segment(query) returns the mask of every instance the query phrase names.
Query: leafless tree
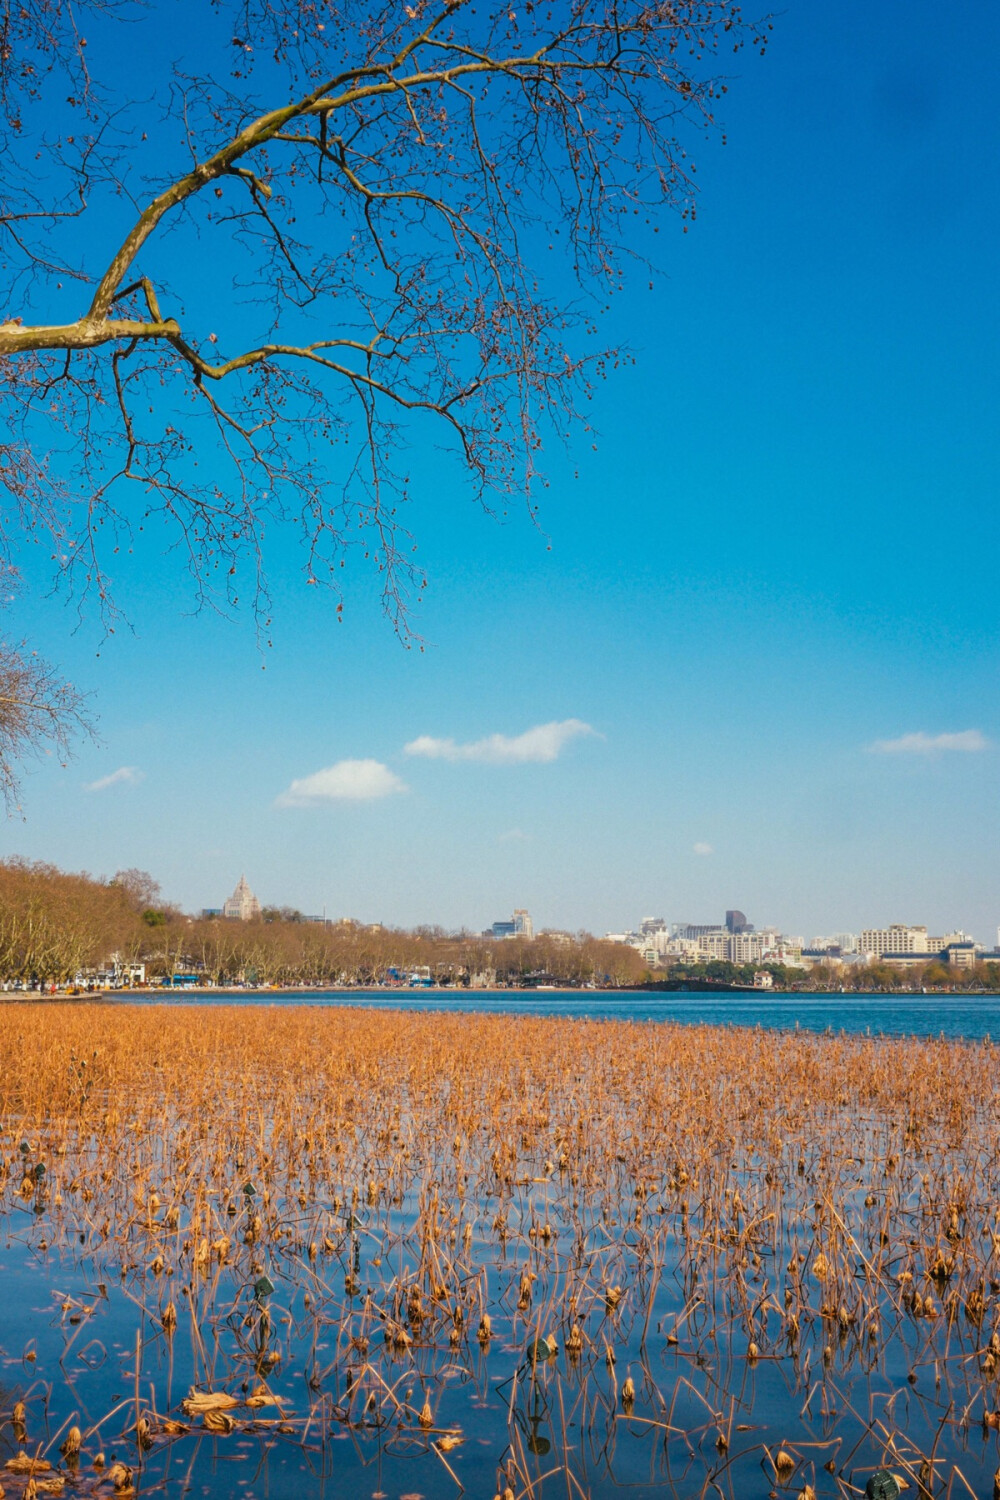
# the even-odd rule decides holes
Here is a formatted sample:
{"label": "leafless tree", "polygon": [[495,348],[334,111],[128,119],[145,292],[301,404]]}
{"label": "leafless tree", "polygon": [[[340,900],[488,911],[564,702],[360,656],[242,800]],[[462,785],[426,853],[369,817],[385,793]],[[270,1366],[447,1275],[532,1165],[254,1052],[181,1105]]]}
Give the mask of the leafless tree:
{"label": "leafless tree", "polygon": [[734,0],[490,0],[486,1],[224,0],[175,8],[192,26],[168,86],[149,71],[145,31],[164,25],[160,5],[104,0],[0,0],[0,102],[7,128],[0,152],[0,482],[7,492],[6,543],[46,535],[57,566],[110,611],[115,555],[155,513],[169,523],[203,600],[251,602],[268,623],[261,567],[265,529],[284,522],[301,530],[308,582],[330,582],[357,552],[379,569],[385,610],[406,639],[408,602],[424,583],[406,525],[406,440],[430,425],[456,454],[479,500],[496,510],[521,494],[534,515],[536,464],[545,431],[565,436],[610,357],[593,343],[600,311],[664,208],[694,216],[690,138],[712,125],[728,53],[764,45],[769,23],[746,22]]}
{"label": "leafless tree", "polygon": [[116,872],[112,883],[123,891],[132,907],[140,913],[156,908],[161,902],[161,886],[149,872],[133,867]]}
{"label": "leafless tree", "polygon": [[51,753],[67,756],[73,735],[91,728],[84,697],[25,645],[14,647],[0,642],[0,795],[9,813],[16,807],[20,781],[20,769],[29,757]]}

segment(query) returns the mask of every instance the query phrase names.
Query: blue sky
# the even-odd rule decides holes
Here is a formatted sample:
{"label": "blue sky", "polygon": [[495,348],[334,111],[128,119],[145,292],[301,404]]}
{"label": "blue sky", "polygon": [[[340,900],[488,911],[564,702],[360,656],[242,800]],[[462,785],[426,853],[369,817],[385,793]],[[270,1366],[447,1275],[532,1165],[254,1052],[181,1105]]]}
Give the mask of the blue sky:
{"label": "blue sky", "polygon": [[[4,850],[106,874],[133,864],[152,870],[168,894],[190,908],[220,904],[243,870],[262,899],[384,922],[482,926],[523,904],[540,924],[615,930],[648,914],[707,922],[731,906],[805,936],[900,920],[966,928],[991,943],[1000,917],[996,605],[998,324],[996,285],[998,125],[991,100],[1000,11],[983,3],[876,0],[827,8],[799,1],[778,17],[766,59],[742,58],[723,107],[727,141],[698,144],[699,219],[687,236],[669,219],[655,240],[665,275],[650,292],[643,277],[613,302],[603,332],[635,353],[595,394],[596,453],[579,433],[572,453],[549,452],[540,532],[515,512],[504,524],[483,517],[434,448],[414,451],[412,524],[431,586],[417,616],[426,650],[401,650],[362,575],[348,582],[345,624],[302,582],[297,557],[277,548],[275,648],[260,655],[250,620],[195,616],[179,570],[150,543],[119,578],[134,628],[102,643],[99,623],[30,590],[17,602],[15,626],[95,697],[100,736],[65,767],[46,761],[25,778],[23,814],[3,827]],[[437,742],[433,754],[406,753],[421,736]]]}

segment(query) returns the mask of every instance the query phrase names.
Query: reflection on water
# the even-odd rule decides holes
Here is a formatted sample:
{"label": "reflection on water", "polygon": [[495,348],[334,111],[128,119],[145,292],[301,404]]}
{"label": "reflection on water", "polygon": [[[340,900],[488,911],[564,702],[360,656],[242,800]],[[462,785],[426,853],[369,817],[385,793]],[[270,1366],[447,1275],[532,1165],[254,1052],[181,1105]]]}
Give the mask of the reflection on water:
{"label": "reflection on water", "polygon": [[694,1024],[844,1032],[859,1035],[914,1036],[985,1039],[1000,1031],[1000,996],[922,995],[799,993],[786,996],[699,992],[596,991],[463,991],[395,990],[217,992],[199,989],[168,996],[137,994],[126,1003],[221,1005],[287,1005],[302,1004],[448,1013],[471,1011],[479,1013],[606,1020],[667,1021]]}
{"label": "reflection on water", "polygon": [[[21,1006],[0,1010],[0,1047],[16,1063],[0,1073],[0,1451],[7,1500],[35,1500],[47,1493],[127,1500],[129,1495],[448,1500],[463,1493],[528,1500],[611,1500],[627,1489],[640,1500],[769,1500],[776,1496],[847,1500],[883,1462],[905,1479],[913,1500],[988,1496],[1000,1459],[1000,1155],[996,1133],[997,1074],[993,1046],[639,1024],[561,1024],[544,1017],[426,1011],[426,994],[410,1013],[351,1005]],[[509,1005],[559,1005],[558,998],[499,997]],[[606,996],[575,996],[568,1003],[608,1007]],[[643,1006],[697,1002],[642,995]]]}

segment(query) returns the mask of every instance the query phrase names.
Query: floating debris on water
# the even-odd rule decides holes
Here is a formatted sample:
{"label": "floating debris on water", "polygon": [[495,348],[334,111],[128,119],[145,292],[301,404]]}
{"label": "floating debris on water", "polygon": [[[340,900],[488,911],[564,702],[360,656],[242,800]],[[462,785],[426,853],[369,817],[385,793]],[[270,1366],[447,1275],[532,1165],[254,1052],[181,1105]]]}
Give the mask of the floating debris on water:
{"label": "floating debris on water", "polygon": [[[94,1496],[278,1493],[420,1494],[433,1500],[480,1492],[541,1500],[722,1494],[762,1500],[773,1490],[806,1500],[1000,1493],[1000,1180],[993,1045],[490,1015],[311,1009],[163,1009],[151,1038],[149,1008],[18,1006],[0,1011],[0,1047],[18,1064],[0,1073],[0,1361],[0,1432],[6,1500],[57,1494]],[[87,1052],[87,1090],[64,1059]]]}

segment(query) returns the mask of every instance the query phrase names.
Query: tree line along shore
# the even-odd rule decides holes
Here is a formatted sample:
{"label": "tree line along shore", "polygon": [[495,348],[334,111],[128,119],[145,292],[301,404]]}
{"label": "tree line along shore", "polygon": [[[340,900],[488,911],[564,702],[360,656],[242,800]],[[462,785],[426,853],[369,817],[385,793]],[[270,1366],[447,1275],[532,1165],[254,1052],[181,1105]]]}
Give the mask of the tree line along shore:
{"label": "tree line along shore", "polygon": [[189,915],[162,899],[158,884],[143,871],[125,870],[108,879],[64,872],[51,865],[14,858],[0,862],[0,982],[6,989],[95,987],[112,968],[127,979],[139,970],[147,987],[172,986],[180,976],[220,987],[326,988],[393,985],[419,974],[425,984],[467,987],[524,987],[542,983],[566,986],[632,987],[668,979],[710,981],[719,985],[750,985],[761,967],[771,972],[776,989],[848,989],[856,991],[937,988],[970,992],[1000,990],[1000,964],[988,963],[957,973],[932,960],[922,972],[902,974],[887,965],[873,964],[861,970],[822,965],[807,971],[776,965],[738,965],[718,960],[651,971],[637,950],[583,933],[497,940],[468,932],[448,933],[439,928],[400,929],[351,921],[314,922],[287,908],[265,908],[259,920],[245,922]]}
{"label": "tree line along shore", "polygon": [[13,859],[0,862],[0,984],[65,989],[94,982],[113,967],[124,976],[141,967],[144,982],[172,984],[181,974],[222,987],[252,985],[300,988],[379,985],[407,980],[415,971],[431,984],[516,986],[525,983],[630,986],[646,977],[646,964],[635,950],[583,934],[500,941],[469,933],[450,934],[430,927],[411,931],[351,921],[313,922],[288,909],[265,908],[259,921],[190,916],[161,899],[158,886],[146,873],[128,869],[109,879],[65,873],[50,865]]}

